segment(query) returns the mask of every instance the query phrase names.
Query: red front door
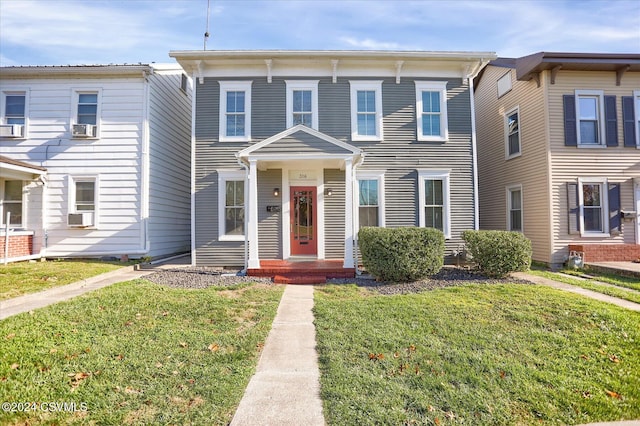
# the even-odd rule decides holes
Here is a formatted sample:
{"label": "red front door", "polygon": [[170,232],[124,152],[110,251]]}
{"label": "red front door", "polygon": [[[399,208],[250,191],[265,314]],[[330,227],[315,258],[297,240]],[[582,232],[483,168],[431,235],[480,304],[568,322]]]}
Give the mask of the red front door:
{"label": "red front door", "polygon": [[317,255],[317,199],[317,187],[291,187],[290,190],[291,197],[290,201],[291,247],[291,255]]}

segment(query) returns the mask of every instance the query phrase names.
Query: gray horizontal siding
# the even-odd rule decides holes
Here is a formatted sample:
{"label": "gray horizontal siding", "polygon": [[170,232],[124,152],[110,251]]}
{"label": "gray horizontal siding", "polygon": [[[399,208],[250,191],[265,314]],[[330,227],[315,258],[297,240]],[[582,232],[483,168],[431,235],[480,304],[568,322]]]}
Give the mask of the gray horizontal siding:
{"label": "gray horizontal siding", "polygon": [[[418,220],[417,169],[451,169],[451,239],[446,242],[449,254],[463,243],[459,235],[464,230],[473,228],[474,210],[471,135],[471,111],[468,85],[460,79],[448,79],[447,90],[449,140],[445,142],[418,142],[416,136],[415,101],[415,84],[413,79],[403,78],[398,85],[393,78],[383,79],[383,106],[384,140],[377,142],[351,142],[350,89],[349,81],[363,79],[345,77],[332,84],[330,78],[320,79],[318,88],[319,110],[319,130],[339,140],[350,143],[364,151],[365,160],[360,170],[385,170],[386,222],[388,227],[415,226]],[[241,263],[244,255],[242,242],[236,247],[227,242],[221,254],[213,254],[217,246],[211,242],[217,239],[217,185],[215,174],[216,168],[237,168],[236,152],[285,129],[286,91],[284,80],[275,78],[271,84],[262,77],[242,79],[252,81],[252,131],[253,141],[248,143],[218,142],[219,85],[216,79],[205,78],[205,84],[196,84],[197,95],[196,106],[196,232],[198,243],[198,260],[235,259]],[[335,204],[342,197],[333,195],[325,200],[326,256],[342,258],[344,249],[344,204]],[[290,142],[290,152],[312,151],[320,146],[288,140],[260,152],[274,152]],[[344,172],[325,170],[325,184],[332,181],[335,188],[344,188]]]}
{"label": "gray horizontal siding", "polygon": [[282,259],[283,254],[282,245],[282,212],[267,212],[267,206],[278,206],[281,210],[282,202],[282,198],[280,194],[277,198],[273,194],[274,188],[281,188],[282,180],[282,171],[279,169],[275,170],[258,171],[258,212],[259,254],[261,259]]}

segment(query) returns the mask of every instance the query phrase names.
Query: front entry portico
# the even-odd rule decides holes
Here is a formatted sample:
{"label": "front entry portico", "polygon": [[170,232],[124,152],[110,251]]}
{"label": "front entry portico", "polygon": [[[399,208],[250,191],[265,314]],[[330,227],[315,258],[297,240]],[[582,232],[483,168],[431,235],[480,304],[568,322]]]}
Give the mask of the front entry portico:
{"label": "front entry portico", "polygon": [[[258,181],[258,172],[281,173],[280,192],[280,206],[270,206],[272,210],[276,207],[280,215],[281,227],[280,241],[282,260],[293,260],[297,256],[303,256],[308,259],[325,260],[325,237],[329,232],[334,240],[332,259],[336,257],[335,248],[344,246],[342,252],[344,268],[354,268],[354,243],[355,237],[354,218],[357,211],[357,204],[353,198],[354,190],[354,170],[363,160],[363,152],[357,148],[303,125],[297,125],[236,153],[237,160],[247,168],[248,185],[245,200],[248,259],[246,268],[254,270],[261,267],[260,251],[266,248],[261,246],[259,231],[260,227],[259,216],[260,194],[265,194],[265,190]],[[325,173],[329,170],[340,171],[341,180],[339,194],[332,197],[339,197],[340,203],[336,203],[337,198],[330,200],[332,190],[325,185]],[[332,228],[328,231],[325,216],[340,217],[340,223],[336,226],[336,221],[330,221]],[[264,239],[262,244],[273,243]],[[345,227],[342,231],[336,227]]]}

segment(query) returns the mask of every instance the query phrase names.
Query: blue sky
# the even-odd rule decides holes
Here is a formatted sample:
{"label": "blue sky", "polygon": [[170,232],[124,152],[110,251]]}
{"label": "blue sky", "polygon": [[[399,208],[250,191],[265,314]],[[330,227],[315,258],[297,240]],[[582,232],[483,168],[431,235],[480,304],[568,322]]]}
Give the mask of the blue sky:
{"label": "blue sky", "polygon": [[[209,49],[282,49],[476,51],[492,51],[501,56],[522,56],[541,51],[640,53],[640,1],[610,0],[557,1],[551,0],[486,1],[476,0],[442,1],[373,1],[276,0],[264,1],[242,0],[211,0]],[[207,0],[0,0],[0,66],[172,62],[168,55],[169,50],[201,50],[206,26]]]}

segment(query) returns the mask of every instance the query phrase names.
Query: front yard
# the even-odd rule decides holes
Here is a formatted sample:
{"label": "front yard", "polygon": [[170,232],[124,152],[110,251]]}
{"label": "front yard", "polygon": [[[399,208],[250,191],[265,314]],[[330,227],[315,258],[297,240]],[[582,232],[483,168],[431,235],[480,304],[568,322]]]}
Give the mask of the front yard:
{"label": "front yard", "polygon": [[[216,287],[200,290],[175,289],[140,280],[117,284],[69,301],[0,321],[0,402],[35,403],[29,412],[0,412],[0,423],[57,424],[77,423],[88,424],[228,424],[254,371],[261,348],[270,329],[283,289],[269,285],[243,285],[227,288]],[[57,411],[50,409],[50,403],[75,403],[76,411]]]}
{"label": "front yard", "polygon": [[447,288],[418,294],[386,296],[354,286],[327,286],[316,289],[315,312],[325,418],[330,425],[362,424],[574,424],[599,421],[640,418],[640,314],[541,286],[521,284],[486,285],[481,284]]}
{"label": "front yard", "polygon": [[118,269],[131,264],[115,261],[109,262],[97,260],[81,259],[83,260],[52,260],[44,262],[25,262],[11,263],[7,265],[0,265],[0,300],[3,300],[60,286]]}

